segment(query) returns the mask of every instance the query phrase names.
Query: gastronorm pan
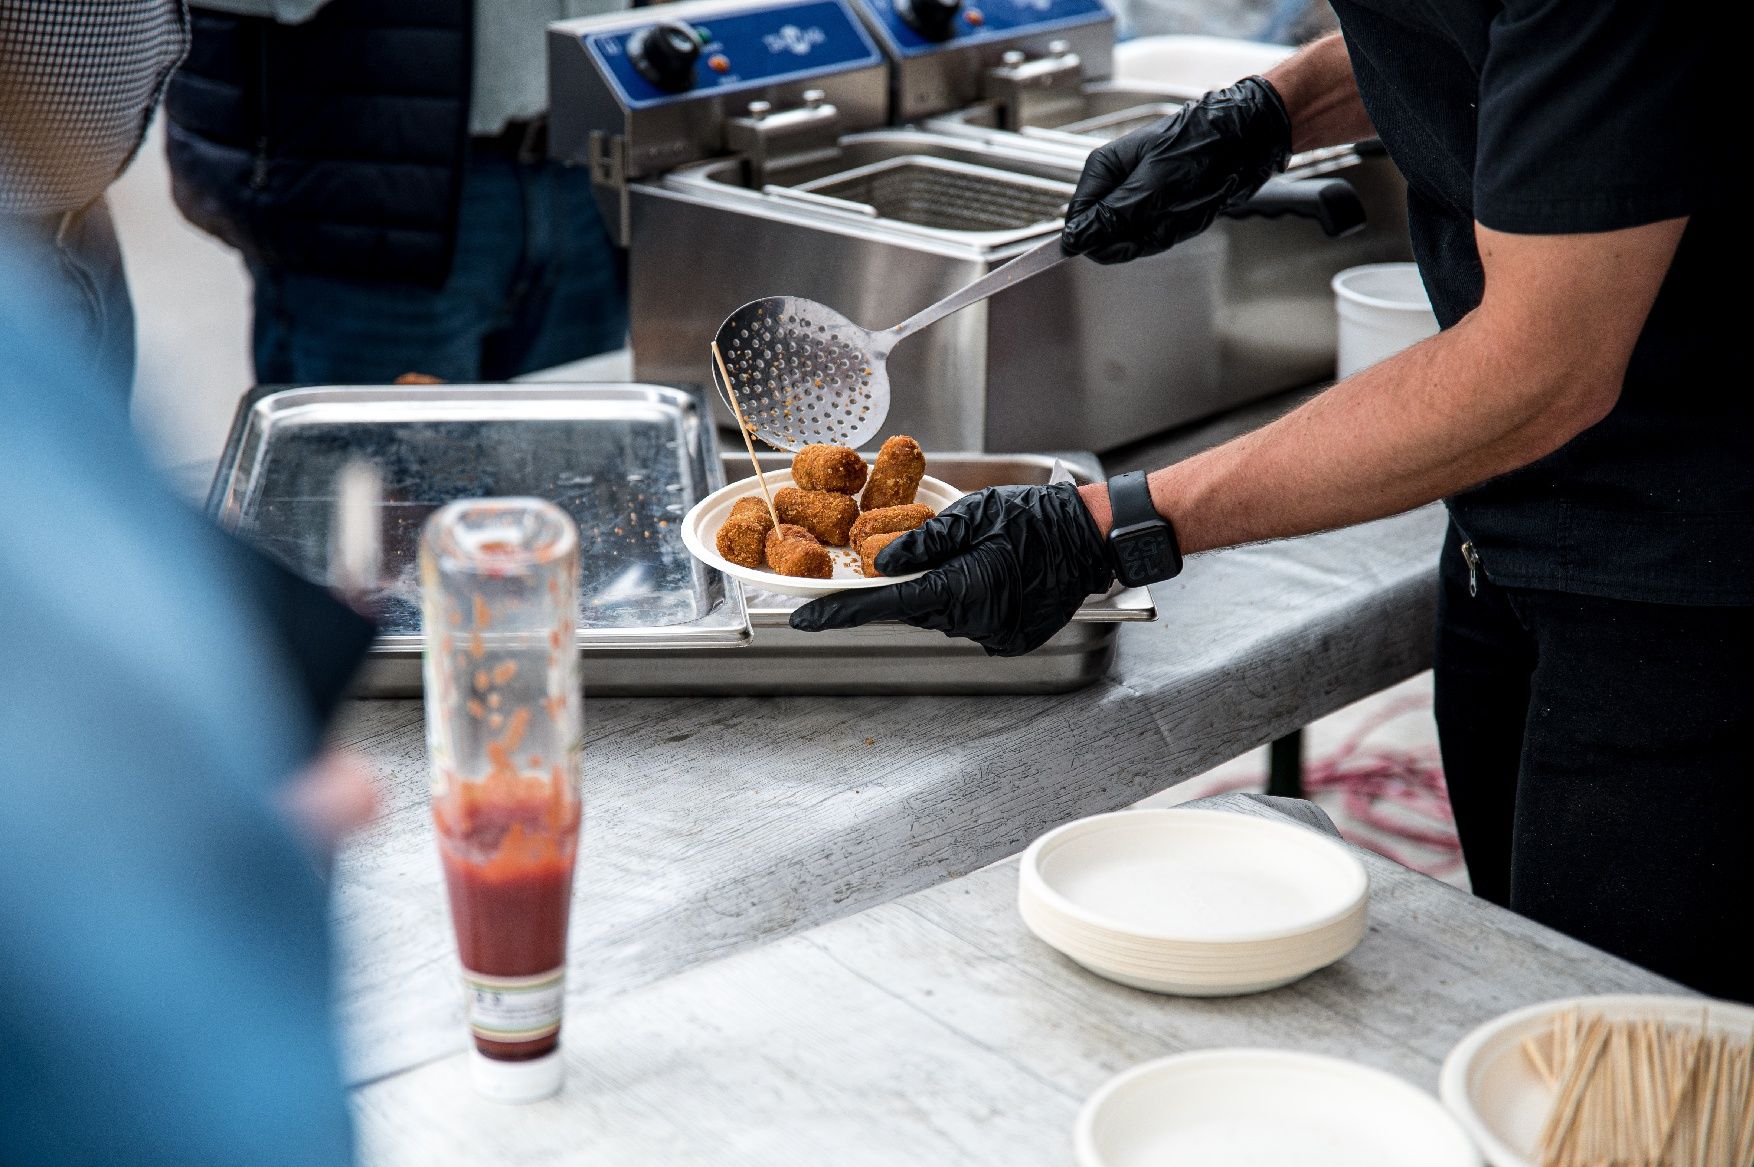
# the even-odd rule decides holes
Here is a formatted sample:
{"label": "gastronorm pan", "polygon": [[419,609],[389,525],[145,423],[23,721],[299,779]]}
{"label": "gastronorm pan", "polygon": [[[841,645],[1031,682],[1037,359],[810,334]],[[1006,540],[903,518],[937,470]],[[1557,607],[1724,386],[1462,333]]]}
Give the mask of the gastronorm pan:
{"label": "gastronorm pan", "polygon": [[[1156,618],[1148,592],[1134,588],[1091,600],[1047,646],[1023,658],[990,658],[971,643],[893,623],[819,634],[796,633],[787,622],[796,599],[750,593],[697,563],[681,549],[675,519],[707,491],[750,472],[746,454],[719,454],[712,426],[702,424],[695,394],[672,387],[620,384],[410,387],[336,386],[253,390],[241,404],[209,493],[209,512],[310,579],[329,582],[328,545],[335,471],[353,456],[377,463],[385,480],[383,582],[375,598],[385,627],[355,682],[360,697],[419,697],[421,690],[421,640],[413,565],[420,525],[443,502],[473,494],[535,493],[565,506],[581,524],[583,585],[579,642],[587,691],[596,696],[803,694],[996,694],[1070,691],[1101,679],[1113,659],[1118,623]],[[1039,454],[927,454],[932,473],[964,489],[1048,482],[1055,458]],[[1067,453],[1061,461],[1082,482],[1101,476],[1094,456]],[[765,455],[768,468],[787,465],[786,455]]]}
{"label": "gastronorm pan", "polygon": [[422,644],[416,556],[421,528],[430,513],[456,498],[529,494],[555,501],[573,517],[581,534],[580,648],[589,652],[651,647],[725,649],[747,642],[748,626],[739,591],[695,561],[681,544],[679,517],[720,482],[715,433],[703,420],[696,395],[673,388],[638,384],[546,385],[491,386],[319,386],[254,390],[241,404],[209,494],[209,511],[222,523],[312,581],[331,583],[330,535],[336,475],[343,465],[358,459],[376,466],[384,485],[379,527],[383,548],[379,585],[368,598],[382,626],[361,686],[376,691],[386,662],[410,662],[416,678]]}

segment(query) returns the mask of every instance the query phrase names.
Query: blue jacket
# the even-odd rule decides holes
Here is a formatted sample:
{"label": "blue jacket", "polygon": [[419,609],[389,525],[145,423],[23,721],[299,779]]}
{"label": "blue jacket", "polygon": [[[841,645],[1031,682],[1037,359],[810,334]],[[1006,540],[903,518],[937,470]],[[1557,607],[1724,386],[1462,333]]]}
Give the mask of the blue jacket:
{"label": "blue jacket", "polygon": [[242,549],[168,494],[135,446],[121,400],[86,378],[69,330],[43,314],[42,268],[20,263],[0,229],[0,608],[7,620],[0,666],[0,1158],[5,1167],[338,1167],[352,1159],[351,1136],[330,1006],[330,945],[319,865],[290,830],[278,803],[285,784],[316,749],[321,721],[370,631],[340,605]]}
{"label": "blue jacket", "polygon": [[241,251],[246,260],[291,271],[347,278],[439,285],[451,269],[468,135],[474,27],[473,0],[333,0],[308,22],[294,25],[191,8],[191,53],[166,92],[167,146],[175,201],[189,220]]}

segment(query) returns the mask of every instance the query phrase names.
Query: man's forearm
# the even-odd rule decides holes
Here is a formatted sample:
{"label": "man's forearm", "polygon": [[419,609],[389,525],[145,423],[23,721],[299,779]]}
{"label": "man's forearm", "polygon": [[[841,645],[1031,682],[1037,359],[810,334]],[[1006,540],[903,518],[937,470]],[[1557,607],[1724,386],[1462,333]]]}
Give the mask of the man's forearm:
{"label": "man's forearm", "polygon": [[[1480,306],[1448,330],[1348,378],[1297,410],[1265,428],[1150,475],[1153,503],[1175,525],[1185,553],[1317,531],[1386,516],[1450,495],[1543,457],[1605,416],[1618,399],[1628,361],[1687,223],[1678,219],[1610,232],[1559,236],[1517,236],[1476,228],[1487,291]],[[1080,491],[1105,533],[1109,519],[1105,488],[1099,485]]]}
{"label": "man's forearm", "polygon": [[[1516,365],[1516,358],[1481,342],[1479,323],[1465,320],[1456,327],[1357,374],[1267,427],[1149,475],[1153,504],[1173,523],[1184,554],[1330,529],[1391,515],[1447,496],[1544,455],[1590,422],[1602,403],[1580,388],[1547,384]],[[1104,533],[1110,526],[1105,487],[1084,488],[1084,497]]]}
{"label": "man's forearm", "polygon": [[1345,43],[1338,33],[1314,42],[1264,75],[1286,106],[1292,125],[1291,151],[1296,152],[1358,141],[1376,136],[1360,98]]}
{"label": "man's forearm", "polygon": [[1544,456],[1596,420],[1613,398],[1556,371],[1543,376],[1481,337],[1481,322],[1464,320],[1457,327],[1363,371],[1262,430],[1152,474],[1152,500],[1174,524],[1185,553],[1302,534],[1380,518],[1443,498]]}

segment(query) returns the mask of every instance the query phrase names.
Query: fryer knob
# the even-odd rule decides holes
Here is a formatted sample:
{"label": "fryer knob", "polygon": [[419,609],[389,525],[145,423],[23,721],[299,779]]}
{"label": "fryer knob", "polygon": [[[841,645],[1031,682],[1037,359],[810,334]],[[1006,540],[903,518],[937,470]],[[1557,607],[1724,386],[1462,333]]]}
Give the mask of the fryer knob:
{"label": "fryer knob", "polygon": [[628,41],[627,52],[636,70],[656,87],[669,92],[681,92],[689,89],[694,85],[696,64],[701,52],[701,40],[695,29],[685,22],[671,21],[650,26],[636,32]]}
{"label": "fryer knob", "polygon": [[894,0],[894,8],[903,21],[926,39],[936,41],[949,39],[954,33],[954,22],[962,7],[962,0]]}

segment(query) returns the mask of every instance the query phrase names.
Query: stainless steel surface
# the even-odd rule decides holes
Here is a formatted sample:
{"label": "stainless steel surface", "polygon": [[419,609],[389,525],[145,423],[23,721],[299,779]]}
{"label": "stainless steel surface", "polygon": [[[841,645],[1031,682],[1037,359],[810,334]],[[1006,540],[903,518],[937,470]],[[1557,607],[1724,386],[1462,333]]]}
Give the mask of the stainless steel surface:
{"label": "stainless steel surface", "polygon": [[930,230],[952,232],[977,245],[1000,246],[1042,233],[1043,227],[1060,221],[1075,184],[1026,175],[1011,174],[954,160],[924,156],[898,156],[800,184],[797,189],[872,208],[875,216]]}
{"label": "stainless steel surface", "polygon": [[[1104,77],[1111,75],[1115,34],[1113,19],[1097,17],[1076,25],[1022,31],[1005,39],[948,42],[935,51],[918,55],[898,51],[866,6],[891,0],[862,0],[857,9],[891,61],[890,121],[895,124],[912,122],[985,100],[1003,99],[1012,94],[1028,95],[1041,87],[1042,77],[1028,77],[1030,63],[1052,58],[1075,57],[1085,76]],[[1020,65],[1025,76],[1012,80]],[[1023,63],[1007,58],[1020,52]]]}
{"label": "stainless steel surface", "polygon": [[343,386],[288,389],[249,398],[241,405],[209,496],[215,518],[316,582],[333,583],[330,526],[337,474],[343,466],[364,463],[382,475],[383,500],[377,514],[383,549],[380,575],[367,597],[383,624],[362,683],[366,692],[380,692],[388,661],[405,662],[415,693],[422,646],[416,552],[422,524],[440,506],[459,498],[528,494],[555,502],[572,515],[580,530],[582,559],[579,645],[596,651],[662,647],[722,650],[747,641],[748,625],[740,593],[692,558],[681,543],[679,520],[689,507],[721,482],[715,435],[691,395],[655,385]]}
{"label": "stainless steel surface", "polygon": [[[830,105],[841,132],[879,127],[887,121],[888,69],[880,63],[837,73],[819,73],[726,96],[710,94],[700,99],[624,108],[582,41],[584,34],[642,27],[661,19],[708,23],[724,14],[748,7],[742,0],[683,0],[661,6],[550,24],[547,39],[549,91],[549,151],[556,160],[591,168],[595,192],[612,233],[626,246],[632,234],[626,187],[630,182],[727,151],[727,123],[748,113],[750,104],[764,103],[772,110],[783,111]],[[807,95],[821,93],[813,103]]]}
{"label": "stainless steel surface", "polygon": [[721,324],[715,340],[729,385],[715,365],[713,382],[750,432],[777,449],[795,451],[810,443],[828,443],[859,447],[876,438],[888,415],[891,402],[887,363],[895,345],[940,320],[1066,261],[1057,237],[1052,235],[1021,255],[918,312],[894,327],[877,331],[865,329],[826,305],[793,296],[768,297],[741,306]]}
{"label": "stainless steel surface", "polygon": [[[752,187],[735,158],[681,167],[657,183],[635,184],[632,193],[637,238],[632,258],[633,342],[636,374],[644,379],[699,380],[704,355],[702,343],[736,307],[781,290],[831,306],[853,321],[898,320],[962,287],[1058,231],[1058,215],[1000,248],[981,232],[958,233],[860,212],[860,205],[807,206],[776,193],[779,186],[813,195],[823,181],[899,159],[940,161],[992,172],[995,182],[1029,180],[1068,192],[1080,169],[1070,157],[910,131],[883,131],[842,137],[837,155],[782,169],[765,188]],[[1213,412],[1218,406],[1215,332],[1224,239],[1212,235],[1124,268],[1066,263],[1006,295],[961,312],[896,350],[888,366],[893,404],[885,429],[911,434],[927,448],[1025,450],[1057,445],[1104,450]]]}
{"label": "stainless steel surface", "polygon": [[[744,595],[753,632],[749,646],[731,652],[674,648],[611,652],[584,650],[580,667],[591,696],[687,696],[968,694],[1067,693],[1100,680],[1113,661],[1119,623],[1155,620],[1157,613],[1147,590],[1125,589],[1086,602],[1069,626],[1036,652],[1020,658],[991,658],[974,644],[902,625],[884,624],[851,630],[810,634],[791,630],[788,621],[800,598],[749,592]],[[927,454],[931,473],[967,490],[1002,484],[1047,483],[1055,458],[1051,455]],[[420,688],[418,655],[386,655],[372,659],[363,696],[418,696]],[[1101,468],[1092,455],[1069,453],[1059,457],[1081,482],[1101,477]],[[721,456],[726,481],[752,474],[746,455],[728,452]],[[789,455],[763,455],[763,470],[789,466]]]}
{"label": "stainless steel surface", "polygon": [[[612,192],[618,233],[629,242],[634,375],[659,382],[700,382],[708,361],[705,341],[738,306],[777,294],[817,301],[856,323],[896,320],[992,271],[1059,228],[1059,212],[1095,139],[1051,128],[1189,95],[1109,83],[1114,27],[1106,17],[987,41],[954,41],[922,54],[890,44],[875,11],[890,0],[862,0],[856,9],[890,60],[893,117],[943,116],[942,127],[964,136],[901,130],[828,134],[827,106],[842,129],[873,125],[866,78],[859,70],[801,78],[792,91],[756,110],[732,109],[711,94],[632,111],[621,109],[594,63],[580,59],[579,29],[649,23],[650,10],[555,26],[553,102],[569,106],[557,153],[593,165],[600,192]],[[1335,330],[1327,279],[1341,267],[1405,253],[1404,211],[1397,204],[1360,236],[1332,242],[1307,220],[1228,222],[1162,255],[1119,267],[1067,263],[1007,296],[970,308],[897,351],[889,367],[892,407],[884,429],[910,433],[930,449],[1023,450],[1066,445],[1107,451],[1278,389],[1327,377],[1332,366]],[[1057,141],[993,131],[1013,122]],[[683,4],[664,11],[688,19],[697,9]],[[727,0],[718,13],[747,7]]]}

